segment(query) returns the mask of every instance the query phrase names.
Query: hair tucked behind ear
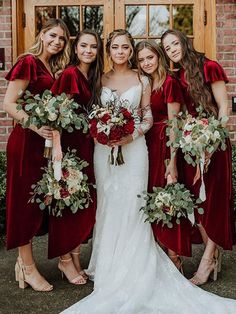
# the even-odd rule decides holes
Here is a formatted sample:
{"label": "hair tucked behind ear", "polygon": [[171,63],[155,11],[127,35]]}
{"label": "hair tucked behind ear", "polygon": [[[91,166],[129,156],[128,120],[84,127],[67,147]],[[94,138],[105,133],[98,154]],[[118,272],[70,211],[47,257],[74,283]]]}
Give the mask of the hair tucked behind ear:
{"label": "hair tucked behind ear", "polygon": [[175,35],[179,39],[183,54],[182,59],[179,63],[184,68],[185,72],[185,78],[188,85],[188,90],[196,106],[202,106],[207,113],[217,115],[217,109],[214,105],[212,100],[212,96],[211,92],[207,86],[204,79],[204,64],[205,58],[204,53],[199,52],[195,50],[190,39],[186,35],[181,32],[177,30],[168,30],[162,35],[161,40],[162,45],[165,37],[169,34]]}
{"label": "hair tucked behind ear", "polygon": [[88,76],[88,80],[92,90],[92,96],[90,101],[88,105],[88,109],[90,109],[93,104],[100,104],[101,81],[101,79],[103,72],[104,65],[103,58],[103,45],[100,37],[95,31],[88,29],[84,29],[84,30],[78,33],[72,45],[71,64],[75,65],[79,65],[80,61],[77,56],[76,52],[76,48],[80,39],[83,35],[91,35],[95,37],[97,44],[97,55],[95,60],[90,66]]}

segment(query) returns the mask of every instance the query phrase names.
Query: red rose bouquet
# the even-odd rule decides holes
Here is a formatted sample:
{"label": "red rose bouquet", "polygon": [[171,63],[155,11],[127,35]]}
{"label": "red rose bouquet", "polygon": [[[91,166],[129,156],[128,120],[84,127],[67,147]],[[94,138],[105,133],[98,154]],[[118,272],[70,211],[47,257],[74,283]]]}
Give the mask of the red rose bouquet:
{"label": "red rose bouquet", "polygon": [[[94,105],[92,110],[89,115],[89,127],[91,136],[96,139],[99,143],[104,145],[108,145],[110,141],[119,141],[123,137],[133,133],[135,126],[135,115],[134,111],[130,107],[130,103],[126,100],[117,100],[108,102],[106,106],[101,107],[96,105]],[[110,159],[111,164],[120,165],[124,164],[124,161],[121,146],[118,146],[118,151],[116,161],[114,157],[114,147],[111,148],[111,152]]]}

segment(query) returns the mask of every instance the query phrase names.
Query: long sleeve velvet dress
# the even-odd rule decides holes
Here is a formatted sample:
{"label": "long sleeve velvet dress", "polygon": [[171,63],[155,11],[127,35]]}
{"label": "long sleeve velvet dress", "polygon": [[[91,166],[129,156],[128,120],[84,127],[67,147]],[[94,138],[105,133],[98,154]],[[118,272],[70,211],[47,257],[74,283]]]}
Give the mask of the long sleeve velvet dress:
{"label": "long sleeve velvet dress", "polygon": [[[42,176],[42,167],[47,166],[47,160],[43,156],[45,140],[35,132],[27,128],[23,128],[18,122],[10,134],[7,146],[7,195],[6,199],[7,209],[7,242],[6,240],[7,250],[28,244],[34,236],[45,233],[47,230],[45,222],[47,222],[47,212],[40,210],[38,203],[29,203],[31,185],[37,182]],[[18,60],[17,62],[9,72],[6,77],[7,80],[12,81],[19,79],[22,80],[28,80],[29,84],[27,88],[32,94],[42,94],[45,89],[50,89],[54,81],[54,79],[48,71],[41,60],[31,55],[27,55]]]}
{"label": "long sleeve velvet dress", "polygon": [[[224,151],[218,150],[212,155],[208,170],[204,175],[204,179],[206,190],[206,201],[200,205],[204,208],[204,215],[199,215],[196,211],[195,216],[197,222],[203,225],[209,238],[222,248],[230,250],[235,240],[235,235],[233,215],[233,199],[232,176],[232,154],[230,141],[228,139],[227,144],[227,149]],[[211,88],[211,84],[218,81],[229,82],[222,68],[217,62],[207,59],[205,59],[203,71],[206,87],[211,91],[213,104],[217,107]],[[179,164],[181,179],[190,190],[198,197],[201,181],[200,179],[194,186],[193,183],[193,179],[196,172],[196,168],[186,163],[183,158],[180,158]],[[195,105],[188,91],[188,85],[185,79],[185,74],[182,68],[178,74],[183,93],[185,104],[189,113],[196,117],[197,114]],[[199,242],[197,231],[193,233],[193,242]]]}
{"label": "long sleeve velvet dress", "polygon": [[[182,103],[183,99],[180,85],[174,77],[167,75],[166,79],[161,88],[157,90],[152,91],[151,98],[151,106],[154,122],[152,127],[146,135],[146,139],[149,153],[149,174],[148,191],[151,192],[153,187],[165,187],[166,183],[165,174],[166,167],[165,166],[165,160],[170,159],[170,149],[166,144],[169,139],[166,134],[166,130],[168,117],[168,109],[167,104],[175,102]],[[191,224],[188,219],[182,218],[180,226],[173,221],[173,229],[166,226],[162,226],[161,222],[157,224],[153,222],[152,227],[155,238],[164,246],[176,252],[178,255],[191,256],[191,241],[190,237],[191,233]]]}
{"label": "long sleeve velvet dress", "polygon": [[[87,240],[91,233],[95,222],[96,202],[96,196],[95,189],[91,186],[90,190],[93,203],[92,201],[87,209],[79,210],[74,214],[68,209],[64,209],[62,217],[58,217],[50,216],[49,231],[49,258],[50,258],[67,253],[75,248],[79,245]],[[71,66],[66,69],[55,83],[51,89],[54,94],[60,94],[64,92],[74,98],[77,103],[84,107],[86,107],[91,97],[91,90],[88,81],[76,66]],[[88,182],[94,184],[95,182],[93,166],[93,161],[94,143],[89,134],[85,134],[80,130],[74,130],[71,134],[64,130],[63,131],[61,137],[62,151],[66,152],[68,148],[77,150],[77,155],[82,159],[86,160],[90,165],[83,169],[88,176]]]}

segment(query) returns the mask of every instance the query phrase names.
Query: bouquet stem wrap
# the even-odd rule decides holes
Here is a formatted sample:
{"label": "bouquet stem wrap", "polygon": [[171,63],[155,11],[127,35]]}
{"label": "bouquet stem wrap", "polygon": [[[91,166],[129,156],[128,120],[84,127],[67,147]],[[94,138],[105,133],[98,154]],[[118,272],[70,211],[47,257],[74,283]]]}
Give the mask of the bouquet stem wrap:
{"label": "bouquet stem wrap", "polygon": [[114,152],[115,148],[114,147],[111,149],[110,160],[110,164],[112,165],[116,164],[114,165],[121,165],[125,163],[124,160],[122,150],[122,146],[119,145],[117,149],[117,151],[116,160],[114,156]]}
{"label": "bouquet stem wrap", "polygon": [[58,130],[54,130],[52,131],[53,135],[53,141],[52,139],[53,144],[52,153],[53,166],[54,172],[54,176],[57,181],[60,181],[61,177],[61,165],[62,157],[63,157],[61,145],[60,134]]}
{"label": "bouquet stem wrap", "polygon": [[199,165],[197,165],[196,173],[194,178],[193,185],[201,178],[201,184],[199,193],[199,197],[203,203],[206,199],[206,195],[204,179],[203,175],[204,173],[205,155],[205,153],[202,153],[200,157],[200,160]]}
{"label": "bouquet stem wrap", "polygon": [[53,141],[48,139],[46,139],[45,142],[44,153],[44,157],[50,159],[52,155],[52,153]]}

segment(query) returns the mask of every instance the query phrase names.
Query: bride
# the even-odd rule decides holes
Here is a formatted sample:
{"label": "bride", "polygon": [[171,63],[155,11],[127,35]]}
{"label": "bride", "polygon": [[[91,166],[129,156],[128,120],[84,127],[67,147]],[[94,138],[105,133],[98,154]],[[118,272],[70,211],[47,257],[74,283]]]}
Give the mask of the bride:
{"label": "bride", "polygon": [[115,97],[121,100],[128,100],[134,109],[140,108],[142,112],[142,121],[136,125],[135,133],[111,145],[121,145],[125,164],[118,166],[110,165],[108,158],[111,148],[97,143],[95,147],[94,161],[98,200],[92,255],[89,266],[86,271],[95,284],[93,293],[64,311],[64,314],[187,314],[231,314],[236,313],[236,300],[222,298],[207,292],[195,286],[182,276],[160,247],[155,242],[150,224],[144,223],[145,217],[139,210],[144,201],[136,196],[146,189],[148,176],[148,157],[144,134],[152,125],[152,117],[149,105],[151,89],[146,77],[139,78],[137,73],[131,69],[132,59],[134,48],[134,42],[130,34],[124,30],[116,30],[110,34],[106,47],[108,55],[113,65],[113,70],[104,75],[101,96],[101,101],[103,105]]}

